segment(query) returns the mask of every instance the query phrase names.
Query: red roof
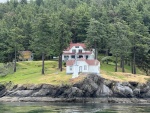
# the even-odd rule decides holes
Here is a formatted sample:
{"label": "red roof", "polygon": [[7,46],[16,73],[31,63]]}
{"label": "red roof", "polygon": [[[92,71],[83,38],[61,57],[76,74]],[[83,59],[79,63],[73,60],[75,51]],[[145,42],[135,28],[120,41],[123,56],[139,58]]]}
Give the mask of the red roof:
{"label": "red roof", "polygon": [[75,60],[69,60],[66,62],[66,66],[72,66],[75,62]]}
{"label": "red roof", "polygon": [[[63,54],[71,55],[75,55],[76,54],[68,51],[63,51]],[[92,52],[90,51],[86,51],[88,52],[77,53],[77,55],[88,54],[92,54]]]}
{"label": "red roof", "polygon": [[86,48],[85,44],[83,43],[70,43],[69,47],[65,50],[68,51],[74,46],[80,46],[84,48]]}
{"label": "red roof", "polygon": [[[90,60],[87,60],[82,58],[77,60],[78,61],[84,61],[89,65],[98,65],[99,63],[99,61],[94,59]],[[67,66],[71,66],[74,65],[75,61],[76,60],[68,60],[66,63]]]}

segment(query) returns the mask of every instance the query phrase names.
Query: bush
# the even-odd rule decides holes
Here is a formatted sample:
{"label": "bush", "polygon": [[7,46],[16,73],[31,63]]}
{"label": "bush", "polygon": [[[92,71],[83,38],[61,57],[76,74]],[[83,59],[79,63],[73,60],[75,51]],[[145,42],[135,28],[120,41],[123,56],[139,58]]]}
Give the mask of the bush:
{"label": "bush", "polygon": [[107,57],[103,57],[101,60],[103,63],[109,61],[107,62],[112,62],[113,60],[111,56],[105,56]]}
{"label": "bush", "polygon": [[63,62],[63,66],[66,67],[66,62]]}

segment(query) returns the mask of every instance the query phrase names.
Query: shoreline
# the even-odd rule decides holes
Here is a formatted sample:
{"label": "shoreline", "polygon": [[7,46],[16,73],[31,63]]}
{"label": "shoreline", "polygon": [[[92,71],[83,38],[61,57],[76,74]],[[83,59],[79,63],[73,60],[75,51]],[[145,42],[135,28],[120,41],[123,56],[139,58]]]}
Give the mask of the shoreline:
{"label": "shoreline", "polygon": [[75,103],[133,103],[150,104],[150,98],[123,98],[109,97],[105,98],[107,97],[101,98],[60,98],[44,97],[11,97],[5,96],[0,98],[0,102],[53,102],[55,103],[60,102]]}
{"label": "shoreline", "polygon": [[101,76],[90,74],[92,75],[87,76],[84,80],[74,84],[70,85],[54,86],[55,85],[45,84],[41,84],[37,85],[33,84],[29,85],[28,84],[22,85],[12,85],[14,84],[6,85],[0,84],[0,102],[64,102],[85,103],[150,103],[150,82],[149,82],[145,84],[141,84],[134,82],[125,82],[121,83],[121,82],[110,81],[100,77]]}

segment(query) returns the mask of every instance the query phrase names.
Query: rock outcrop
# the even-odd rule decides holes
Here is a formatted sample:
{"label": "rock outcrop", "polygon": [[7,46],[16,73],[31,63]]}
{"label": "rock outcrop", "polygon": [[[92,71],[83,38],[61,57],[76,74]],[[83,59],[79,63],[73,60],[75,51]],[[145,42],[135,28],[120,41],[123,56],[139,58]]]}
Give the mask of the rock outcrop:
{"label": "rock outcrop", "polygon": [[84,80],[79,82],[72,85],[68,85],[56,86],[48,84],[30,85],[14,85],[8,88],[8,87],[2,84],[0,84],[0,97],[6,96],[7,97],[21,97],[19,98],[28,97],[33,97],[31,98],[38,97],[43,97],[62,98],[82,98],[82,97],[86,98],[90,98],[109,97],[129,98],[138,98],[136,97],[143,98],[149,98],[150,96],[150,83],[144,84],[140,84],[136,82],[122,82],[124,83],[113,81],[107,80],[99,76],[94,74],[89,74]]}

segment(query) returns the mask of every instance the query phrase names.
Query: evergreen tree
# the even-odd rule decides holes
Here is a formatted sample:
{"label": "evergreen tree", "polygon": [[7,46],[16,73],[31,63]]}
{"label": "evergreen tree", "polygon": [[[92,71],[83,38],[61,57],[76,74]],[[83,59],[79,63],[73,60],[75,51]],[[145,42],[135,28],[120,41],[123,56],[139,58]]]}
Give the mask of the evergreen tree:
{"label": "evergreen tree", "polygon": [[44,63],[45,57],[50,50],[51,52],[52,48],[51,48],[53,43],[52,40],[53,36],[52,29],[53,29],[52,27],[51,18],[46,14],[41,14],[37,16],[37,19],[35,25],[33,26],[34,32],[33,38],[31,44],[32,48],[35,52],[36,53],[41,55],[42,57],[42,74],[45,74]]}

